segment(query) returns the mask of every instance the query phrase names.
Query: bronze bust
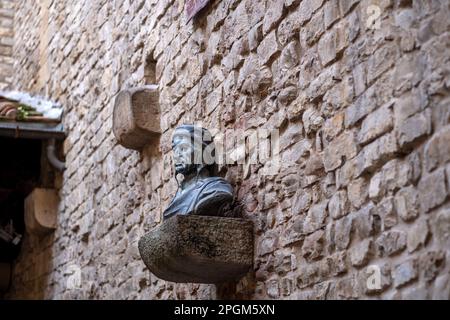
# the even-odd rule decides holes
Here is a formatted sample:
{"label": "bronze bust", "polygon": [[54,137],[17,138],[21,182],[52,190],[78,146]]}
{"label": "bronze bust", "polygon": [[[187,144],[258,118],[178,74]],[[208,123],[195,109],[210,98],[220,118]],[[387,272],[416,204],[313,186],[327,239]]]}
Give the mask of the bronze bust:
{"label": "bronze bust", "polygon": [[182,174],[184,178],[180,185],[177,179],[178,187],[176,194],[163,214],[164,220],[176,215],[210,215],[219,216],[223,215],[225,210],[231,203],[233,199],[233,191],[232,187],[225,179],[215,176],[217,166],[215,160],[215,154],[214,143],[208,130],[192,125],[183,125],[176,128],[172,138],[173,160],[175,168],[175,175]]}

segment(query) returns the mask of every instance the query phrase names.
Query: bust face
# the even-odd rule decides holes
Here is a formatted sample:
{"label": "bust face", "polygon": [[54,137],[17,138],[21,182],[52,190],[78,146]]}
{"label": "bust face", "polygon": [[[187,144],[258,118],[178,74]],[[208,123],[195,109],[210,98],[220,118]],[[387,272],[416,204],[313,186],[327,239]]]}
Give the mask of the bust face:
{"label": "bust face", "polygon": [[194,149],[193,145],[189,136],[181,135],[175,135],[173,139],[172,146],[173,152],[173,159],[176,173],[178,174],[180,173],[184,175],[194,172],[195,168],[194,161]]}

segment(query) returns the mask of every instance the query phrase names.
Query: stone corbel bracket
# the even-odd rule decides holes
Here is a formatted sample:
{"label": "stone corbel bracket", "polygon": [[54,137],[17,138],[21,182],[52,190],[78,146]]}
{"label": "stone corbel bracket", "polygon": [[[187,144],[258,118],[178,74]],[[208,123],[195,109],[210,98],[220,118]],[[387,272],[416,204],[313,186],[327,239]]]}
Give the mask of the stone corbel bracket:
{"label": "stone corbel bracket", "polygon": [[115,101],[113,115],[113,132],[119,143],[126,148],[140,151],[143,147],[159,137],[161,133],[160,120],[159,93],[157,85],[149,85],[143,87],[133,88],[121,91],[117,96]]}
{"label": "stone corbel bracket", "polygon": [[56,229],[57,225],[57,218],[59,199],[57,191],[53,189],[48,189],[36,188],[25,200],[25,223],[28,233],[36,235],[44,235],[50,233]]}
{"label": "stone corbel bracket", "polygon": [[185,216],[177,215],[165,221],[160,225],[142,237],[139,242],[139,251],[142,259],[151,272],[159,278],[168,281],[180,283],[196,283],[215,284],[238,280],[251,270],[253,265],[253,225],[251,221],[241,219],[210,216],[201,216],[191,215]]}

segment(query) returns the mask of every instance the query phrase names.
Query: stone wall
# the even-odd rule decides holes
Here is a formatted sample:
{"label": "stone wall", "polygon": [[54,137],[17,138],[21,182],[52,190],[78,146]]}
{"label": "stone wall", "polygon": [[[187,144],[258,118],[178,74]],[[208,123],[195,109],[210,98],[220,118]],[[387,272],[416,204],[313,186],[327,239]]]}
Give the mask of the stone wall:
{"label": "stone wall", "polygon": [[[67,168],[62,178],[58,231],[49,238],[34,240],[28,237],[17,265],[11,297],[163,299],[268,298],[296,299],[449,298],[450,170],[450,72],[450,10],[448,1],[268,0],[214,0],[194,21],[186,22],[183,0],[42,2],[18,1],[15,51],[17,61],[15,81],[25,89],[47,94],[65,106],[64,124],[68,134],[64,146]],[[147,271],[137,253],[137,239],[161,221],[161,216],[176,188],[170,164],[170,138],[175,125],[197,121],[223,132],[258,128],[279,129],[282,169],[278,175],[261,175],[261,165],[251,165],[248,171],[240,165],[228,165],[225,176],[234,186],[245,217],[254,221],[256,227],[254,272],[236,284],[217,285],[173,284],[158,279]],[[117,144],[112,133],[112,107],[118,90],[151,82],[146,64],[155,60],[156,81],[159,85],[162,134],[159,146],[149,146],[141,152],[130,151]],[[380,284],[370,282],[379,274]]]}
{"label": "stone wall", "polygon": [[14,10],[14,4],[13,0],[0,0],[0,90],[8,88],[10,84],[12,79],[13,68],[12,52],[14,31],[13,28]]}

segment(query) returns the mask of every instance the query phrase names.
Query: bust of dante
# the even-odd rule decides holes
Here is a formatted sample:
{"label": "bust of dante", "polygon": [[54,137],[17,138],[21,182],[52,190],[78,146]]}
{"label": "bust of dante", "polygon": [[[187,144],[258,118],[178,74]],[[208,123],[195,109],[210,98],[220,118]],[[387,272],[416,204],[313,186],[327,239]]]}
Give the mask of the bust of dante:
{"label": "bust of dante", "polygon": [[177,178],[178,189],[174,197],[163,214],[165,220],[176,215],[213,215],[218,216],[223,215],[225,208],[233,201],[233,190],[231,186],[225,179],[215,176],[216,167],[214,142],[208,130],[192,125],[183,125],[175,129],[172,140],[173,158],[175,170],[175,177],[181,173],[184,177],[183,181],[179,183]]}

